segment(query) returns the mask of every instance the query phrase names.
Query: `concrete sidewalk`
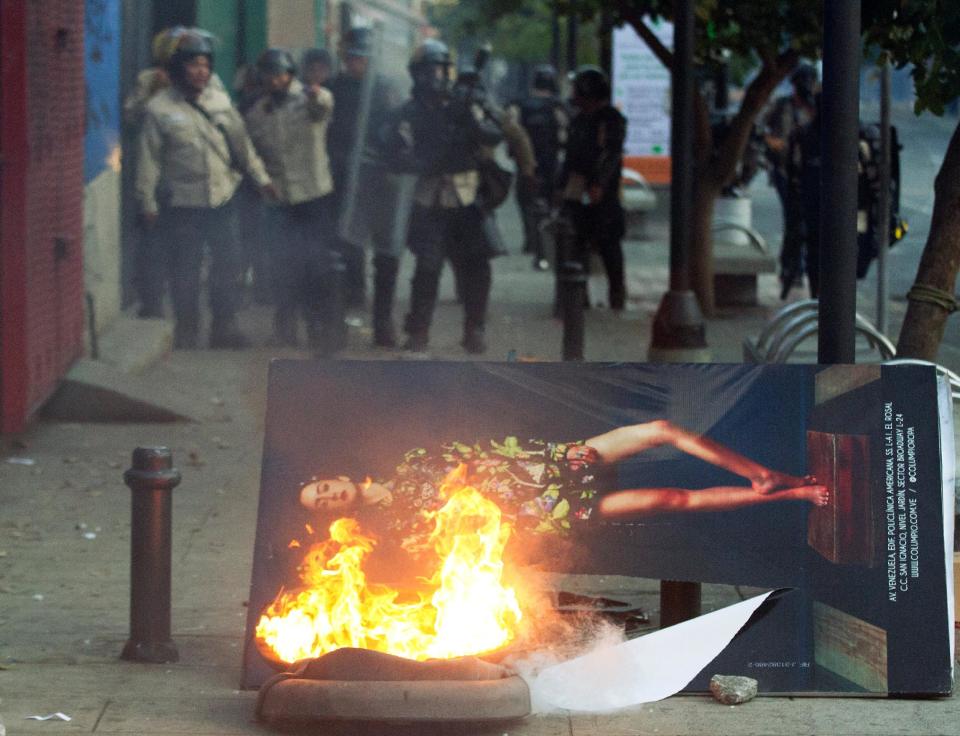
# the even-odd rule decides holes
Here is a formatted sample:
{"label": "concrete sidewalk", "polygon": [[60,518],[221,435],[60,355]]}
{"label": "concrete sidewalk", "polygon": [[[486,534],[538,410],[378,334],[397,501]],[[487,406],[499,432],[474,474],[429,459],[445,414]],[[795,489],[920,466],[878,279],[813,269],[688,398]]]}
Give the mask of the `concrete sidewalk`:
{"label": "concrete sidewalk", "polygon": [[[157,736],[172,734],[214,735],[270,733],[253,720],[255,693],[238,691],[257,504],[267,365],[273,356],[309,358],[307,351],[258,348],[236,353],[193,351],[171,353],[145,370],[137,380],[150,386],[155,398],[193,407],[194,423],[104,424],[37,422],[24,435],[4,439],[0,456],[0,719],[9,734],[100,733]],[[720,706],[708,696],[681,696],[608,715],[544,714],[487,729],[490,734],[856,734],[960,734],[960,699],[896,700],[765,697],[737,707]],[[184,479],[174,492],[173,635],[181,660],[173,665],[137,665],[117,659],[129,632],[130,493],[121,481],[133,448],[143,445],[167,445]],[[527,255],[512,255],[496,260],[487,359],[559,360],[562,326],[551,317],[552,277],[531,270]],[[649,345],[651,319],[668,281],[665,222],[658,220],[649,227],[650,238],[628,242],[630,309],[620,316],[598,307],[587,312],[587,360],[644,361]],[[708,342],[716,362],[741,362],[741,339],[756,335],[769,315],[781,306],[775,275],[761,276],[759,307],[725,311],[707,323]],[[445,277],[431,345],[433,359],[469,360],[459,345],[461,318],[448,273]],[[644,606],[657,619],[657,581],[579,576],[566,584],[584,592],[626,596]],[[345,358],[369,360],[408,358],[402,352],[371,349],[369,326],[365,323],[354,326]],[[266,345],[270,330],[270,310],[251,306],[242,317],[257,345]],[[727,586],[705,586],[705,610],[722,605],[737,593]],[[516,214],[507,209],[502,218],[508,241],[518,250]],[[69,715],[70,722],[25,720],[58,712]],[[602,277],[590,285],[594,301],[606,295]],[[413,259],[405,258],[403,285],[407,284]],[[406,307],[406,287],[399,297],[398,314]]]}

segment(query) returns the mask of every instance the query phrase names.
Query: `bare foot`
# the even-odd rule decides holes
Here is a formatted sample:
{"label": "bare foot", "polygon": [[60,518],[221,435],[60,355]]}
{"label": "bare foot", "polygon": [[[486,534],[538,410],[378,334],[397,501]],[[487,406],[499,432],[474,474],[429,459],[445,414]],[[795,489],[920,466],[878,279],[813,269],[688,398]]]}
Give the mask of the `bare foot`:
{"label": "bare foot", "polygon": [[817,480],[814,476],[810,475],[799,477],[775,471],[766,470],[750,479],[754,491],[762,495],[768,494],[778,489],[787,489],[808,485],[817,484]]}
{"label": "bare foot", "polygon": [[805,485],[783,490],[781,495],[785,497],[797,500],[805,500],[810,502],[816,506],[824,506],[828,504],[830,500],[830,492],[826,485],[813,484],[815,485]]}

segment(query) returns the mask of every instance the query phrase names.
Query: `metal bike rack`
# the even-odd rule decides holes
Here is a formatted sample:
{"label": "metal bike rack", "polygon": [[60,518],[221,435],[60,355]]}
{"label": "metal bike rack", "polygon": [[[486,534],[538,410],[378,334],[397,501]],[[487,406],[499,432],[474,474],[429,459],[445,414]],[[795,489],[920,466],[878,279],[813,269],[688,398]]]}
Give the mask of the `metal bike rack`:
{"label": "metal bike rack", "polygon": [[[794,302],[778,311],[764,327],[755,342],[745,339],[743,345],[744,360],[748,362],[763,363],[785,363],[796,349],[803,341],[817,333],[819,326],[819,301],[812,299]],[[869,346],[878,352],[881,360],[887,361],[893,359],[896,355],[895,347],[889,339],[867,320],[857,313],[855,319],[855,332],[865,338]]]}
{"label": "metal bike rack", "polygon": [[[819,325],[818,300],[808,299],[792,303],[779,310],[764,326],[754,342],[748,338],[743,341],[744,361],[750,363],[785,363],[799,344],[816,333]],[[897,358],[895,346],[883,333],[860,315],[855,314],[855,331],[866,339],[869,346],[877,351],[883,365],[919,365],[932,366],[950,382],[952,400],[960,400],[960,375],[939,364],[921,359]]]}

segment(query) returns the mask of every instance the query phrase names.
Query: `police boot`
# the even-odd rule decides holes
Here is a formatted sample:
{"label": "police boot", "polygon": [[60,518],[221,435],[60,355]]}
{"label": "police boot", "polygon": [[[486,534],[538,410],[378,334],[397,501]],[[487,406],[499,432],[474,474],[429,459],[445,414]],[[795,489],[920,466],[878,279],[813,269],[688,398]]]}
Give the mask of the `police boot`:
{"label": "police boot", "polygon": [[374,260],[375,275],[374,279],[373,322],[373,345],[380,347],[392,348],[396,346],[396,338],[392,318],[392,313],[396,287],[396,282],[399,263],[397,258],[389,256],[376,256]]}
{"label": "police boot", "polygon": [[408,336],[404,349],[414,352],[424,352],[428,346],[429,338],[429,330],[438,293],[440,273],[424,270],[417,270],[414,275],[411,286],[411,309],[406,318],[404,328]]}
{"label": "police boot", "polygon": [[471,326],[465,326],[463,341],[462,339],[461,344],[468,353],[473,354],[481,354],[486,352],[487,346],[484,336],[484,331],[483,327]]}
{"label": "police boot", "polygon": [[190,317],[178,316],[175,323],[173,341],[173,348],[178,350],[183,349],[196,349],[198,346],[198,323],[196,319],[191,316]]}
{"label": "police boot", "polygon": [[283,309],[277,309],[274,315],[273,326],[273,344],[279,347],[296,347],[298,344],[296,316],[292,309],[285,308]]}
{"label": "police boot", "polygon": [[173,344],[173,348],[177,350],[188,349],[196,349],[198,345],[197,329],[185,329],[179,324],[174,328]]}
{"label": "police boot", "polygon": [[470,274],[470,278],[465,280],[464,325],[464,334],[461,344],[468,353],[475,354],[485,353],[487,347],[484,338],[484,329],[491,282],[491,268],[488,260],[479,259],[469,263],[465,270]]}

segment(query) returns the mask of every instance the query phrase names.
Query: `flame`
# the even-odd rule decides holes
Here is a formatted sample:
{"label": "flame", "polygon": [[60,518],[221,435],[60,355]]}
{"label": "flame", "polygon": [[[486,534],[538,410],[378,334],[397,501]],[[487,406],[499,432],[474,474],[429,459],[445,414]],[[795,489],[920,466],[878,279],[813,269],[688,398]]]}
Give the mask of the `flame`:
{"label": "flame", "polygon": [[315,657],[341,647],[366,648],[418,660],[479,654],[503,647],[516,637],[522,616],[515,589],[503,585],[503,552],[512,530],[509,524],[502,522],[500,508],[466,483],[465,465],[460,467],[446,479],[440,490],[447,502],[439,511],[429,514],[435,525],[430,540],[438,565],[422,591],[403,593],[389,586],[367,582],[363,564],[375,547],[375,539],[362,533],[358,521],[346,517],[331,523],[329,540],[312,545],[299,569],[304,587],[296,591],[282,590],[260,618],[255,637],[284,662],[291,663],[304,658]]}

